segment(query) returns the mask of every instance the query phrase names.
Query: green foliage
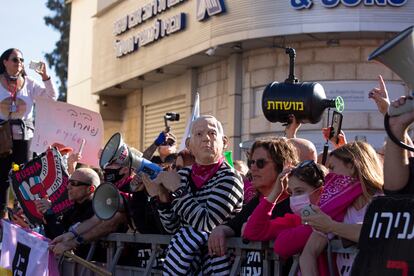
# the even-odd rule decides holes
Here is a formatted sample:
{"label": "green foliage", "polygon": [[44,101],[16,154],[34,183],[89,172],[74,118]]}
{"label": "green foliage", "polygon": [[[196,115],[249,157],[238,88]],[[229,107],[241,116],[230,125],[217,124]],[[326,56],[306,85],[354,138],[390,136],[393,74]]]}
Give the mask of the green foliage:
{"label": "green foliage", "polygon": [[65,0],[47,0],[46,6],[52,11],[52,16],[45,16],[44,18],[46,25],[50,26],[61,34],[60,39],[56,42],[55,47],[53,51],[45,54],[45,58],[50,65],[55,70],[56,74],[59,79],[60,83],[59,88],[59,101],[66,101],[67,92],[67,80],[68,58],[69,42],[70,20],[70,4],[65,4]]}

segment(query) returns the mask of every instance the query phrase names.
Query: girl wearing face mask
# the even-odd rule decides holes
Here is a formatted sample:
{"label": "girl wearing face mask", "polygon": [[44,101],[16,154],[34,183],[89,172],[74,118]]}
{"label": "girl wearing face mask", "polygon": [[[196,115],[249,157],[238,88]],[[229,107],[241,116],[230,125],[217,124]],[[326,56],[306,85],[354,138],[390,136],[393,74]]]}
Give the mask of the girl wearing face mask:
{"label": "girl wearing face mask", "polygon": [[[330,155],[328,163],[328,167],[331,173],[328,175],[332,180],[331,190],[336,189],[340,192],[335,199],[334,204],[329,204],[338,209],[343,209],[343,212],[337,212],[336,216],[334,215],[321,205],[321,208],[315,207],[315,213],[303,219],[304,223],[309,224],[314,230],[306,244],[300,258],[300,264],[301,270],[304,275],[319,275],[318,267],[322,267],[316,265],[316,260],[324,250],[326,246],[328,238],[335,236],[357,243],[358,242],[364,216],[368,205],[374,196],[382,194],[383,174],[381,164],[375,151],[370,145],[364,142],[353,142],[336,149]],[[336,259],[337,269],[340,275],[350,275],[352,265],[356,254],[338,254]],[[348,181],[349,183],[347,190],[342,190],[340,185],[344,186]],[[348,204],[342,199],[353,198]],[[318,234],[314,231],[323,232],[325,235]],[[335,181],[337,179],[343,182]]]}

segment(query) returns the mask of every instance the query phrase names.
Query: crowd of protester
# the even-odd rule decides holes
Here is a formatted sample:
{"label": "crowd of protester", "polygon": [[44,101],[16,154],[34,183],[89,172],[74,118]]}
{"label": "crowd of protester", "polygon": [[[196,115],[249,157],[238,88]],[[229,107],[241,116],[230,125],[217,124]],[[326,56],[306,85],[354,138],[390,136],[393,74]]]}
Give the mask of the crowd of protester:
{"label": "crowd of protester", "polygon": [[[134,168],[113,163],[96,170],[78,164],[83,156],[60,144],[52,144],[60,151],[69,175],[68,196],[75,205],[58,216],[49,212],[51,205],[49,198],[40,199],[35,202],[37,210],[43,214],[43,234],[51,239],[50,248],[57,256],[68,250],[73,250],[82,257],[86,256],[88,243],[98,240],[110,233],[131,231],[143,234],[172,234],[170,243],[159,255],[154,268],[162,269],[164,275],[229,275],[232,262],[232,251],[227,248],[226,240],[230,237],[241,237],[245,240],[258,241],[274,241],[274,252],[285,261],[284,273],[288,273],[293,255],[299,255],[299,264],[302,275],[329,275],[326,251],[328,240],[338,239],[357,247],[366,210],[373,198],[387,194],[412,194],[413,160],[406,151],[387,139],[382,151],[378,152],[366,142],[359,141],[347,142],[344,131],[339,135],[339,139],[331,142],[334,149],[328,154],[326,164],[321,164],[315,146],[311,141],[298,137],[300,125],[292,114],[286,128],[285,137],[271,137],[256,140],[247,154],[247,162],[236,160],[233,168],[223,157],[228,144],[221,122],[211,115],[203,115],[193,121],[185,149],[177,153],[175,134],[164,130],[143,153],[143,157],[162,167],[163,171],[153,180],[144,173],[137,173]],[[56,98],[56,93],[51,85],[44,66],[38,71],[47,88],[40,88],[28,79],[22,66],[22,53],[15,48],[1,55],[0,74],[0,94],[26,90],[29,96],[40,96]],[[119,189],[125,200],[125,207],[108,220],[102,220],[93,213],[92,200],[94,192],[101,182],[109,182]],[[18,139],[13,138],[13,156],[0,157],[0,166],[10,168],[11,162],[26,163],[29,158],[15,155],[27,152],[33,130],[29,124],[27,134]],[[385,114],[391,104],[397,108],[410,98],[402,97],[390,103],[384,80],[379,76],[379,86],[368,93],[370,98],[374,99],[380,113]],[[390,127],[396,137],[406,143],[412,143],[406,129],[414,120],[414,112],[409,112],[390,118]],[[146,266],[152,248],[148,245],[139,244],[133,248],[127,248],[124,258],[129,259],[131,264],[141,267]],[[337,254],[335,270],[338,275],[350,275],[355,255]],[[253,250],[246,252],[246,259],[242,264],[241,275],[250,275],[253,267],[261,271],[263,258],[252,260],[249,255],[258,254]],[[6,203],[6,191],[5,176],[2,172],[0,179],[0,204],[4,207]],[[11,220],[27,228],[22,211],[12,215]],[[32,120],[32,107],[18,118],[24,122]],[[330,128],[323,128],[321,138],[328,140]],[[9,119],[4,114],[0,114],[1,121]]]}

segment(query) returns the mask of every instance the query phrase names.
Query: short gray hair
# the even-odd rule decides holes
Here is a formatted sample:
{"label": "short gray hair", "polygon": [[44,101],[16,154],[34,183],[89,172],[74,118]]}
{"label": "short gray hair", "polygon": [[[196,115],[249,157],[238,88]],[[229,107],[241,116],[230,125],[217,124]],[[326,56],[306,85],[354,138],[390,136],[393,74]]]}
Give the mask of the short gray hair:
{"label": "short gray hair", "polygon": [[201,115],[198,117],[192,122],[191,126],[190,137],[193,130],[193,127],[195,122],[201,119],[205,119],[205,120],[209,119],[213,119],[214,122],[217,130],[217,134],[223,137],[224,135],[225,137],[223,127],[221,123],[217,118],[212,115]]}

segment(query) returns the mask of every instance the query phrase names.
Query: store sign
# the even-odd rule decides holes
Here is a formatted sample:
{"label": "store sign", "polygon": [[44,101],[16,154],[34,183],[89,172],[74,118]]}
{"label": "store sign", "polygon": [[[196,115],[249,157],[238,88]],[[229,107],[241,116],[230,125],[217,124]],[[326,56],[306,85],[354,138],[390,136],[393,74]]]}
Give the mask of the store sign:
{"label": "store sign", "polygon": [[222,0],[197,0],[196,10],[197,12],[197,19],[198,21],[202,21],[208,18],[208,17],[216,15],[225,12],[225,8],[224,1]]}
{"label": "store sign", "polygon": [[[399,7],[405,5],[407,2],[407,0],[320,0],[321,5],[326,8],[332,8],[336,7],[340,4],[349,7],[353,7],[361,5],[372,7],[370,6],[378,6],[382,7],[386,6]],[[295,9],[310,9],[313,4],[314,0],[291,0],[291,6]]]}
{"label": "store sign", "polygon": [[[187,0],[153,0],[126,15],[114,22],[113,35],[118,36],[141,25],[153,18],[156,20],[150,26],[143,29],[124,39],[116,39],[114,46],[118,58],[136,51],[141,47],[157,41],[167,36],[186,29],[187,14],[181,12],[175,15],[165,18],[156,18],[156,16],[161,14],[170,9],[186,1]],[[196,7],[196,16],[198,21],[202,21],[212,16],[225,12],[224,0],[197,0]]]}

